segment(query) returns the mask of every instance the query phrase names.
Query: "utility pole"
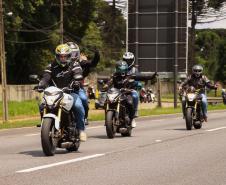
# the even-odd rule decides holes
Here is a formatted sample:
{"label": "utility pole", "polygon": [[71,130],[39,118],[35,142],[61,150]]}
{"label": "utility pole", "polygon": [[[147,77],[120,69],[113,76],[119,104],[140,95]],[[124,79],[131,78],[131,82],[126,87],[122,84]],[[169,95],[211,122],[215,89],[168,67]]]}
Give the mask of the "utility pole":
{"label": "utility pole", "polygon": [[64,41],[63,40],[63,8],[64,4],[63,0],[60,0],[60,31],[61,39],[61,43],[62,45]]}
{"label": "utility pole", "polygon": [[176,0],[175,3],[175,56],[174,71],[174,108],[177,108],[177,86],[178,70],[178,0]]}
{"label": "utility pole", "polygon": [[2,87],[2,96],[3,114],[3,122],[9,121],[8,120],[8,110],[7,93],[7,88],[6,71],[5,54],[4,34],[4,28],[3,11],[3,0],[0,0],[0,33],[0,55],[1,69]]}
{"label": "utility pole", "polygon": [[64,41],[64,36],[63,38],[64,32],[64,24],[63,26],[64,18],[64,6],[70,6],[72,5],[72,1],[71,0],[63,1],[65,0],[60,0],[60,3],[52,3],[52,6],[60,6],[60,41],[62,45]]}

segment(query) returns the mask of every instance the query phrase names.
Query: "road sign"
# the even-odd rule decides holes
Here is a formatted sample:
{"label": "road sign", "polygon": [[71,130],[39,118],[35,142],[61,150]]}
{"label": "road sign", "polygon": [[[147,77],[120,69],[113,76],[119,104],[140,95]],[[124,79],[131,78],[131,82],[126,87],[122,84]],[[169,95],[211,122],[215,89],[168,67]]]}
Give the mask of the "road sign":
{"label": "road sign", "polygon": [[129,0],[128,23],[128,46],[129,50],[135,54],[137,64],[140,71],[149,73],[155,71],[164,73],[175,73],[175,66],[180,74],[187,73],[187,58],[188,54],[187,50],[188,46],[188,36],[187,19],[188,11],[187,4],[188,6],[187,0]]}

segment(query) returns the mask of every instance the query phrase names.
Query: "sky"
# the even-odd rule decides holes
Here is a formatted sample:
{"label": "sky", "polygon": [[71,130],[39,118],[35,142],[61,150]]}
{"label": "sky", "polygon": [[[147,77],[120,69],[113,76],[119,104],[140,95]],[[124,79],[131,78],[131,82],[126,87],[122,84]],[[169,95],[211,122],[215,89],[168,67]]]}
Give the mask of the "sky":
{"label": "sky", "polygon": [[[211,22],[212,23],[206,23],[198,24],[196,25],[196,29],[226,29],[226,19],[223,19],[223,20]],[[225,5],[223,8],[222,7],[220,11],[222,11],[222,13],[221,13],[224,17],[226,13],[226,3]],[[126,18],[126,16],[125,7],[123,9],[123,13]],[[112,0],[104,0],[110,3],[111,5],[112,1]],[[126,2],[126,0],[118,0],[118,2]],[[205,19],[208,21],[212,19],[207,20],[209,19]],[[122,5],[126,6],[126,4],[124,4]]]}
{"label": "sky", "polygon": [[197,24],[196,29],[226,29],[226,19],[224,19],[224,20],[212,22],[211,23]]}

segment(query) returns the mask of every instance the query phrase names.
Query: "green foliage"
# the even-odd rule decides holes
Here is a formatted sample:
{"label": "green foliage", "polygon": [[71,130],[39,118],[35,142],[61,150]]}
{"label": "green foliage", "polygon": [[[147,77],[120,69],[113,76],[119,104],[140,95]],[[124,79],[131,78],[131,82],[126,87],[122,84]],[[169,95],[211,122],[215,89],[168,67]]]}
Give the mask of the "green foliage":
{"label": "green foliage", "polygon": [[226,39],[224,39],[221,43],[219,47],[219,53],[218,62],[218,66],[216,74],[217,79],[218,79],[224,83],[225,85],[226,83]]}
{"label": "green foliage", "polygon": [[204,73],[210,77],[208,78],[215,79],[216,79],[216,71],[218,67],[218,49],[220,42],[221,39],[219,35],[216,33],[212,31],[208,30],[204,30],[197,33],[196,42],[196,59],[197,63],[202,64],[204,67]]}
{"label": "green foliage", "polygon": [[[32,73],[40,73],[43,68],[54,59],[54,49],[60,42],[60,34],[59,30],[60,22],[60,9],[58,1],[44,0],[6,0],[4,6],[6,12],[13,12],[13,16],[4,16],[5,30],[5,41],[7,64],[7,81],[11,84],[23,84],[30,83],[28,80],[28,75]],[[104,0],[71,0],[72,5],[64,6],[64,41],[76,41],[84,53],[91,57],[95,47],[101,51],[101,62],[99,68],[102,70],[107,67],[112,67],[112,61],[117,60],[121,55],[124,49],[122,42],[125,38],[125,21],[120,11],[116,10],[114,16],[113,16],[111,7]],[[66,0],[63,2],[67,3],[70,2]],[[107,24],[100,26],[104,22]]]}
{"label": "green foliage", "polygon": [[202,31],[197,31],[196,42],[196,62],[203,65],[204,67],[204,73],[211,79],[216,81],[220,81],[226,84],[226,80],[225,82],[226,76],[226,51],[226,31],[224,30],[200,30]]}

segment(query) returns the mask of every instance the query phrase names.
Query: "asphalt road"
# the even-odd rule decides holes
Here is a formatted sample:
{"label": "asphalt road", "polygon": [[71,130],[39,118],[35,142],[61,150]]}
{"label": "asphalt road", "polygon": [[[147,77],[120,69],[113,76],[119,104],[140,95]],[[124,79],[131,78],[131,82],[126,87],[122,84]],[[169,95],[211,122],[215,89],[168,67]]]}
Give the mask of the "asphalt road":
{"label": "asphalt road", "polygon": [[185,123],[181,116],[182,115],[162,116],[137,120],[137,128],[133,130],[132,137],[124,137],[118,136],[113,139],[107,139],[104,124],[93,123],[88,127],[87,132],[89,137],[87,142],[81,144],[79,152],[68,153],[64,150],[58,149],[56,155],[52,157],[45,157],[42,152],[40,141],[40,128],[30,128],[6,130],[0,131],[0,185],[73,185],[77,184],[82,185],[226,185],[226,111],[210,112],[208,123],[204,124],[202,129],[189,131],[185,130]]}

